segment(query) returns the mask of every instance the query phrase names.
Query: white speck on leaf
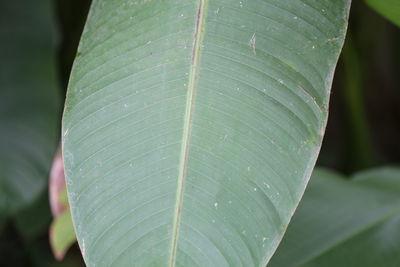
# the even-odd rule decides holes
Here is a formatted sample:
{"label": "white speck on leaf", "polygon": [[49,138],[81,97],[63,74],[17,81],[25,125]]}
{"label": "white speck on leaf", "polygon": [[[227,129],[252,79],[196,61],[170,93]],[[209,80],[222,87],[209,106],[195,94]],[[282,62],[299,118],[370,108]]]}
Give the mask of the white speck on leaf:
{"label": "white speck on leaf", "polygon": [[218,202],[215,202],[214,205],[214,206],[217,210],[218,206]]}

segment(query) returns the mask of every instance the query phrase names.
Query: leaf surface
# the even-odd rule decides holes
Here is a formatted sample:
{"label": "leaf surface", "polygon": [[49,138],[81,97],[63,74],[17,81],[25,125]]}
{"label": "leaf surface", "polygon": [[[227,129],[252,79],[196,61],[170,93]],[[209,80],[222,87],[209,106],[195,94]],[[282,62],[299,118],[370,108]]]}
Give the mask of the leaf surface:
{"label": "leaf surface", "polygon": [[63,152],[71,207],[78,238],[86,263],[90,266],[264,266],[275,250],[302,195],[316,160],[326,123],[329,97],[333,74],[345,33],[350,2],[346,0],[271,0],[235,1],[227,0],[173,1],[134,1],[98,0],[93,2],[74,65],[69,86],[63,124]]}
{"label": "leaf surface", "polygon": [[351,180],[347,180],[343,177],[330,171],[322,170],[315,171],[312,179],[280,245],[268,266],[316,266],[343,266],[366,267],[384,266],[393,267],[398,266],[400,259],[400,169],[387,167],[359,173]]}

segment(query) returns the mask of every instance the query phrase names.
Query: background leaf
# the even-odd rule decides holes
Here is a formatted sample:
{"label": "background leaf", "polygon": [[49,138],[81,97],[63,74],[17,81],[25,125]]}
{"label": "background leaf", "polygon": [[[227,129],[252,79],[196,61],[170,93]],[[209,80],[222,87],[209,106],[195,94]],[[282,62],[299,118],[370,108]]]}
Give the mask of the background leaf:
{"label": "background leaf", "polygon": [[0,210],[0,214],[14,214],[17,210],[33,202],[46,187],[51,161],[57,145],[60,109],[60,98],[57,80],[55,59],[56,47],[55,37],[56,33],[51,12],[51,4],[49,0],[28,1],[24,0],[8,1],[0,0],[0,70]]}
{"label": "background leaf", "polygon": [[60,136],[60,119],[61,113],[60,88],[58,80],[57,45],[57,34],[55,14],[53,9],[54,1],[50,0],[22,0],[10,1],[0,0],[0,138],[0,266],[26,267],[75,266],[82,266],[79,252],[69,256],[62,264],[57,262],[52,255],[48,239],[48,229],[51,219],[47,188],[50,167]]}
{"label": "background leaf", "polygon": [[22,236],[25,241],[33,241],[34,239],[41,238],[48,230],[48,226],[51,221],[51,216],[47,192],[42,192],[39,196],[34,202],[27,206],[22,209],[13,216],[12,221],[14,223],[14,227],[18,230],[18,233]]}
{"label": "background leaf", "polygon": [[396,0],[366,0],[367,4],[374,9],[383,16],[395,24],[400,27],[400,1]]}
{"label": "background leaf", "polygon": [[66,209],[58,216],[56,218],[53,222],[50,229],[50,241],[54,255],[58,260],[62,260],[64,258],[65,254],[70,247],[76,242],[76,237],[74,229],[72,222],[70,210]]}
{"label": "background leaf", "polygon": [[343,41],[347,23],[349,1],[280,0],[258,1],[120,1],[100,0],[93,3],[78,51],[71,76],[63,122],[63,151],[71,208],[82,253],[88,265],[115,266],[135,265],[142,266],[257,266],[265,264],[272,255],[303,192],[315,163],[325,128],[330,90],[334,70]]}
{"label": "background leaf", "polygon": [[54,159],[51,171],[49,189],[50,203],[54,220],[50,227],[50,243],[54,255],[58,260],[62,260],[68,250],[76,241],[76,237],[71,217],[67,195],[66,182],[65,183],[64,167],[61,152],[58,152]]}
{"label": "background leaf", "polygon": [[276,253],[268,266],[352,266],[356,267],[397,266],[400,261],[399,251],[400,247],[400,190],[400,168],[382,168],[356,174],[351,181],[335,173],[321,169],[314,172],[311,182],[289,226],[286,234]]}

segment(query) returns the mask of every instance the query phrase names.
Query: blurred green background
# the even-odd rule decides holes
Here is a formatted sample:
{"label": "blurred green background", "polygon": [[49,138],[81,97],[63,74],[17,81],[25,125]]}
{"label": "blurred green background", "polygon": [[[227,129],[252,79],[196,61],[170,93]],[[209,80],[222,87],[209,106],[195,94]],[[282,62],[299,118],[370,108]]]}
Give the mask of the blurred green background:
{"label": "blurred green background", "polygon": [[[49,243],[49,229],[52,219],[48,195],[48,179],[51,166],[60,138],[60,124],[63,102],[71,67],[90,4],[90,0],[16,0],[10,1],[0,0],[0,266],[84,266],[77,244],[73,246],[61,263],[54,259]],[[383,165],[399,165],[400,161],[400,81],[400,29],[361,1],[354,1],[351,11],[348,35],[337,69],[332,90],[329,121],[318,165],[349,175],[361,170]]]}

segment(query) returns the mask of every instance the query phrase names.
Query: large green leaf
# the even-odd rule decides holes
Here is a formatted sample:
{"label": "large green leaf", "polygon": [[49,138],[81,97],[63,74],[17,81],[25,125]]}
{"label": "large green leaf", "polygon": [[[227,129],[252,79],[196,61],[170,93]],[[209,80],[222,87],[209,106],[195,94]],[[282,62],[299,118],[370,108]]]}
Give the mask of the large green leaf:
{"label": "large green leaf", "polygon": [[18,0],[12,1],[0,0],[0,124],[0,214],[10,214],[31,203],[46,187],[49,171],[59,136],[60,99],[56,73],[56,50],[54,21],[52,17],[52,6],[50,0]]}
{"label": "large green leaf", "polygon": [[331,266],[374,267],[383,266],[388,267],[400,265],[400,168],[382,168],[358,174],[350,181],[334,173],[323,170],[315,171],[310,184],[290,224],[283,240],[276,253],[268,266],[313,266],[317,267],[322,266],[327,267]]}
{"label": "large green leaf", "polygon": [[334,70],[344,38],[350,4],[348,0],[258,0],[246,1],[200,0],[136,1],[98,0],[93,2],[74,65],[68,91],[63,123],[63,152],[71,207],[78,238],[86,263],[91,266],[258,266],[266,264],[276,248],[305,188],[317,157],[326,123],[329,95]]}

